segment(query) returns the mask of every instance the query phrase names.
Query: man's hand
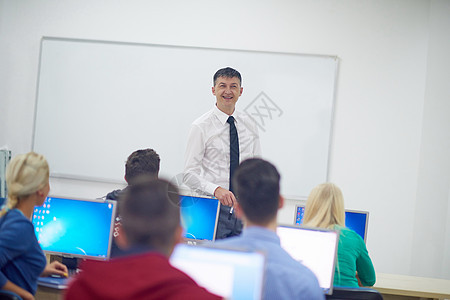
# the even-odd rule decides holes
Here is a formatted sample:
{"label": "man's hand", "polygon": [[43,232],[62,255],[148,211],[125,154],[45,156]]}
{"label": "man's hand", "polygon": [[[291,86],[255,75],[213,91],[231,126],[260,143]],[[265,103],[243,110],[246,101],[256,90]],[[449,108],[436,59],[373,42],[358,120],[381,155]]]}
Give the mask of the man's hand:
{"label": "man's hand", "polygon": [[58,261],[53,261],[52,263],[48,264],[47,265],[41,275],[42,276],[44,277],[52,275],[58,275],[66,277],[68,276],[68,270],[66,266]]}
{"label": "man's hand", "polygon": [[236,199],[234,195],[231,191],[225,189],[219,186],[214,192],[214,196],[219,200],[222,205],[230,206],[234,206],[235,202],[236,204]]}

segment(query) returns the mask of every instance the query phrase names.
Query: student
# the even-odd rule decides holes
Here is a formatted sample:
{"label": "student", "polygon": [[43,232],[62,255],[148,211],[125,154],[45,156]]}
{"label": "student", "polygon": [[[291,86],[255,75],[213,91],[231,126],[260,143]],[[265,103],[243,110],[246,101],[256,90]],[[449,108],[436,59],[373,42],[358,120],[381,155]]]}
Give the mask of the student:
{"label": "student", "polygon": [[340,235],[338,249],[338,258],[335,270],[334,281],[334,285],[339,286],[345,286],[358,287],[358,276],[362,286],[374,286],[376,277],[373,265],[363,240],[357,233],[350,229],[345,227],[345,213],[343,196],[341,191],[337,186],[332,183],[325,183],[317,186],[312,190],[307,200],[305,209],[303,225],[308,226],[340,230]]}
{"label": "student", "polygon": [[49,168],[46,159],[41,155],[31,152],[26,154],[18,155],[11,160],[6,171],[6,180],[8,191],[7,203],[0,213],[0,289],[14,292],[24,299],[32,299],[37,289],[37,280],[39,276],[59,275],[67,276],[67,267],[57,261],[47,264],[46,258],[37,240],[31,219],[35,206],[42,206],[49,192]]}
{"label": "student", "polygon": [[[135,151],[128,156],[125,166],[125,174],[124,178],[128,184],[132,184],[133,180],[138,177],[146,177],[150,179],[157,179],[160,167],[160,158],[158,154],[152,149],[142,149]],[[111,200],[118,200],[122,190],[118,189],[111,192],[106,195],[106,199]]]}
{"label": "student", "polygon": [[64,298],[68,300],[77,299],[91,300],[140,299],[221,299],[198,286],[188,275],[169,265],[169,258],[176,244],[182,240],[182,229],[180,225],[180,209],[173,203],[178,203],[179,197],[175,187],[163,180],[154,179],[154,180],[129,186],[120,201],[122,220],[121,233],[117,241],[119,245],[126,251],[125,256],[114,258],[108,261],[86,261],[81,264],[81,271],[70,284]]}
{"label": "student", "polygon": [[252,157],[260,156],[261,152],[257,126],[250,116],[235,109],[236,104],[243,91],[241,75],[237,70],[228,67],[219,70],[214,74],[212,92],[216,99],[214,107],[193,122],[188,138],[185,159],[184,181],[187,186],[197,191],[215,196],[221,204],[216,235],[217,239],[238,235],[242,232],[242,222],[234,216],[232,207],[236,201],[231,182],[232,175],[239,162]]}
{"label": "student", "polygon": [[[137,150],[130,154],[125,165],[125,175],[124,177],[129,186],[131,184],[138,178],[141,180],[150,180],[158,178],[158,175],[160,167],[160,156],[152,149],[140,149],[142,150]],[[119,234],[120,221],[121,219],[119,210],[115,219],[114,238],[112,242],[110,257],[115,257],[121,255],[121,250],[116,243],[116,239]],[[107,194],[105,198],[109,200],[120,200],[120,194],[124,192],[127,188],[123,190],[115,190]]]}
{"label": "student", "polygon": [[243,161],[237,169],[233,179],[237,200],[235,207],[237,217],[244,219],[245,227],[240,236],[217,241],[216,244],[223,246],[229,246],[251,250],[261,250],[267,254],[267,262],[263,295],[264,299],[324,299],[324,295],[314,274],[306,267],[291,257],[280,245],[280,240],[276,233],[277,225],[277,212],[283,205],[284,200],[280,194],[280,175],[274,166],[268,162],[261,159],[254,158]]}

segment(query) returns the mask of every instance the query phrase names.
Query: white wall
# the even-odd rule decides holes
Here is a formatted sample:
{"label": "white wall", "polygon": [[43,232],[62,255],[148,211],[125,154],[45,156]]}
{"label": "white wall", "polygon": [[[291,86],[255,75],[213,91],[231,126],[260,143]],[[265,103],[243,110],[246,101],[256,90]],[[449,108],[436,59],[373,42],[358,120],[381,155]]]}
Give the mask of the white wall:
{"label": "white wall", "polygon": [[[431,276],[435,273],[441,273],[443,277],[450,278],[450,257],[449,238],[450,234],[449,217],[450,206],[449,202],[450,164],[450,119],[449,115],[450,109],[450,60],[448,56],[450,52],[450,1],[431,2],[429,29],[430,27],[425,99],[423,111],[423,121],[419,165],[419,174],[417,182],[416,207],[414,218],[414,235],[412,247],[411,274]],[[426,255],[426,259],[422,258]]]}
{"label": "white wall", "polygon": [[[368,248],[378,272],[418,275],[450,279],[449,222],[449,124],[448,77],[450,48],[448,38],[450,8],[447,1],[400,0],[368,1],[257,0],[217,2],[213,1],[180,1],[70,0],[11,1],[0,0],[0,146],[7,145],[14,154],[29,151],[31,147],[40,37],[48,36],[192,46],[335,55],[340,58],[340,62],[329,178],[343,189],[347,208],[370,210]],[[116,186],[55,179],[51,183],[55,194],[75,194],[86,197],[102,195]],[[293,222],[293,201],[288,202],[280,217],[282,221]],[[294,92],[295,86],[279,86]],[[174,88],[179,78],[173,75]]]}

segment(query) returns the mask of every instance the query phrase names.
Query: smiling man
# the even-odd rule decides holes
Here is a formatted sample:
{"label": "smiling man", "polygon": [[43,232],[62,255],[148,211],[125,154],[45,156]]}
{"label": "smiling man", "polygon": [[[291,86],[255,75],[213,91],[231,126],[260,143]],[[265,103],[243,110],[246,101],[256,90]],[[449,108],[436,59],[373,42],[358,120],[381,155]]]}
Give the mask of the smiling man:
{"label": "smiling man", "polygon": [[216,239],[224,238],[239,235],[242,230],[242,222],[237,219],[233,211],[233,206],[236,201],[230,181],[234,171],[241,161],[250,158],[261,155],[260,143],[256,124],[250,116],[235,109],[236,104],[243,91],[241,74],[236,70],[229,67],[218,70],[214,75],[212,93],[216,99],[216,103],[212,109],[193,122],[189,135],[185,158],[184,183],[195,191],[215,196],[221,203]]}

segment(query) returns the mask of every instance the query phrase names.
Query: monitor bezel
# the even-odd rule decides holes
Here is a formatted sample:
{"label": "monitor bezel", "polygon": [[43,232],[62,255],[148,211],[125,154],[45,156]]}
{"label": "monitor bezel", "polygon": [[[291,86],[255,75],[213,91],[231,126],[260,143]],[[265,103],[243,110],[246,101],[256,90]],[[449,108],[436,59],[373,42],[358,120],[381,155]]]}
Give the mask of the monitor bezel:
{"label": "monitor bezel", "polygon": [[363,237],[364,243],[366,243],[367,237],[368,228],[369,218],[369,212],[367,211],[359,210],[349,209],[345,209],[345,212],[356,213],[360,214],[364,214],[366,217],[365,221],[365,225],[364,238]]}
{"label": "monitor bezel", "polygon": [[[66,258],[76,258],[98,260],[102,260],[102,261],[110,259],[112,243],[113,240],[114,224],[116,216],[118,202],[114,200],[97,198],[93,199],[78,197],[67,196],[55,195],[48,195],[46,199],[51,198],[55,198],[67,200],[71,200],[88,202],[103,203],[107,203],[112,204],[112,209],[111,220],[109,228],[110,228],[109,232],[107,256],[105,257],[94,256],[90,255],[76,254],[64,252],[45,250],[41,248],[45,254],[54,255],[60,256]],[[34,214],[34,208],[33,210],[33,216]],[[39,205],[35,207],[40,207]]]}
{"label": "monitor bezel", "polygon": [[220,206],[221,206],[220,202],[216,197],[205,195],[198,194],[194,193],[185,192],[181,192],[179,193],[180,199],[180,204],[179,202],[180,210],[180,223],[181,221],[181,197],[192,197],[217,201],[217,205],[215,219],[215,223],[213,235],[213,239],[212,240],[206,239],[200,239],[188,238],[183,235],[183,239],[187,245],[188,244],[197,245],[209,242],[214,242],[216,238],[217,229],[220,210]]}

